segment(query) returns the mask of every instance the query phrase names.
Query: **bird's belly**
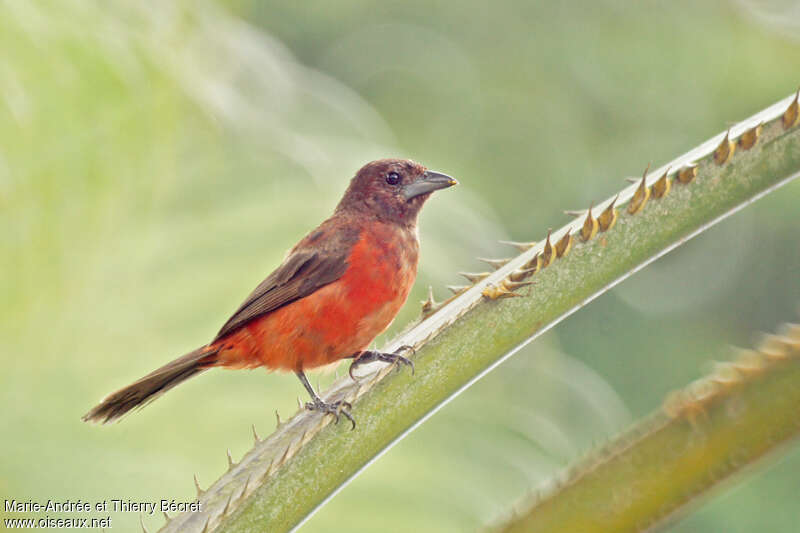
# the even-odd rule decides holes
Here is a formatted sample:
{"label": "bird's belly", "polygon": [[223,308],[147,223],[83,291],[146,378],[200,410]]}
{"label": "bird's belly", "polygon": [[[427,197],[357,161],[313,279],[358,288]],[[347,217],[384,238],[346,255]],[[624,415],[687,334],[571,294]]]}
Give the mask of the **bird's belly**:
{"label": "bird's belly", "polygon": [[296,371],[322,366],[353,355],[367,348],[374,338],[388,327],[405,302],[416,275],[416,247],[375,245],[369,241],[377,237],[373,235],[358,242],[350,256],[348,269],[340,279],[319,289],[313,293],[252,321],[222,341],[224,348],[218,355],[220,366],[236,368],[265,366],[275,370]]}

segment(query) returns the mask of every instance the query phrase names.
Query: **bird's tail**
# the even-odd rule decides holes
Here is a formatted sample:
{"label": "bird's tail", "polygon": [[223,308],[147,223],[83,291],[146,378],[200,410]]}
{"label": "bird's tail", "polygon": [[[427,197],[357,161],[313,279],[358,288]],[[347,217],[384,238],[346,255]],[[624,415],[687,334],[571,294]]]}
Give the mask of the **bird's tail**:
{"label": "bird's tail", "polygon": [[128,386],[109,395],[82,417],[83,422],[99,422],[104,424],[118,419],[133,409],[142,407],[176,385],[204,371],[215,364],[217,356],[218,348],[205,346],[176,359],[152,372]]}

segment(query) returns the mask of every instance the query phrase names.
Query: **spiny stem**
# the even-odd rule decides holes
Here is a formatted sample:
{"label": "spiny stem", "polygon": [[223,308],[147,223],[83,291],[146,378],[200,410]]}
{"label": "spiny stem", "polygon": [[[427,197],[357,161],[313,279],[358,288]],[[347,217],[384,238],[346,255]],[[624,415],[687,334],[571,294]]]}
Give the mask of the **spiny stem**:
{"label": "spiny stem", "polygon": [[[794,119],[788,127],[785,117],[791,110],[792,96],[746,120],[653,172],[592,209],[593,215],[580,216],[544,239],[542,235],[530,235],[536,244],[513,258],[492,263],[498,270],[461,289],[442,306],[426,303],[428,316],[380,351],[390,353],[407,344],[415,349],[416,374],[392,372],[393,367],[377,362],[364,366],[365,376],[354,382],[348,375],[336,381],[323,396],[325,402],[350,401],[359,426],[354,434],[342,426],[329,427],[331,419],[323,414],[301,410],[261,441],[202,495],[203,513],[177,515],[161,530],[165,532],[230,531],[287,531],[297,527],[367,465],[459,393],[535,337],[639,269],[739,209],[796,177],[800,170],[800,132]],[[730,155],[716,155],[726,141]],[[641,205],[623,210],[633,200]],[[652,192],[645,200],[644,189]],[[537,283],[527,287],[526,279]]]}
{"label": "spiny stem", "polygon": [[538,493],[523,498],[509,518],[492,530],[503,533],[580,531],[586,533],[647,531],[694,502],[728,478],[800,434],[800,325],[786,326],[782,335],[768,337],[757,350],[743,351],[733,363],[718,364],[713,373],[667,396],[662,408],[567,470],[565,478],[549,485],[554,488],[545,497]]}

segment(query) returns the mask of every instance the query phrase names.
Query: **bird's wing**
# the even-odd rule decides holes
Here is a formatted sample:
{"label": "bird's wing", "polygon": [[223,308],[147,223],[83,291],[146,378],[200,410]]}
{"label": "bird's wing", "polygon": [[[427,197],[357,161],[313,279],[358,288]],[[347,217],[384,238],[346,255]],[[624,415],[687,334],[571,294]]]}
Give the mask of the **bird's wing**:
{"label": "bird's wing", "polygon": [[308,295],[320,288],[339,279],[347,269],[349,252],[351,243],[337,242],[328,242],[326,246],[295,248],[279,267],[264,280],[257,287],[221,329],[215,338],[214,342],[238,329],[256,317],[263,315]]}

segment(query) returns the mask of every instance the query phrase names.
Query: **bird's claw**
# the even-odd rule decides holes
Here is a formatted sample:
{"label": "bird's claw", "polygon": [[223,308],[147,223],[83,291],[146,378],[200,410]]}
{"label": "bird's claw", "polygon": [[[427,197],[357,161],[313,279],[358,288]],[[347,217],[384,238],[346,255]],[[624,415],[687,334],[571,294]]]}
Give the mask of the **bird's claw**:
{"label": "bird's claw", "polygon": [[352,424],[352,429],[355,429],[356,425],[355,421],[349,411],[352,407],[351,403],[343,400],[327,403],[320,400],[316,400],[313,402],[309,402],[305,404],[305,408],[310,411],[319,411],[325,414],[332,414],[335,420],[335,424],[339,424],[340,415],[344,415]]}
{"label": "bird's claw", "polygon": [[411,345],[402,345],[394,352],[394,356],[404,351],[408,351],[413,355],[417,354],[416,353],[416,349]]}
{"label": "bird's claw", "polygon": [[[394,353],[395,354],[388,354],[393,357],[387,362],[398,363],[410,367],[412,376],[415,374],[415,366],[412,360],[398,354]],[[384,358],[380,360],[385,360]]]}
{"label": "bird's claw", "polygon": [[351,378],[355,381],[356,377],[353,375],[353,371],[356,367],[369,362],[376,361],[381,361],[393,364],[399,363],[410,367],[412,376],[415,374],[415,367],[413,361],[399,354],[404,351],[410,351],[413,355],[415,352],[414,346],[404,345],[397,349],[394,353],[386,353],[374,351],[363,351],[353,362],[350,366],[348,371]]}

